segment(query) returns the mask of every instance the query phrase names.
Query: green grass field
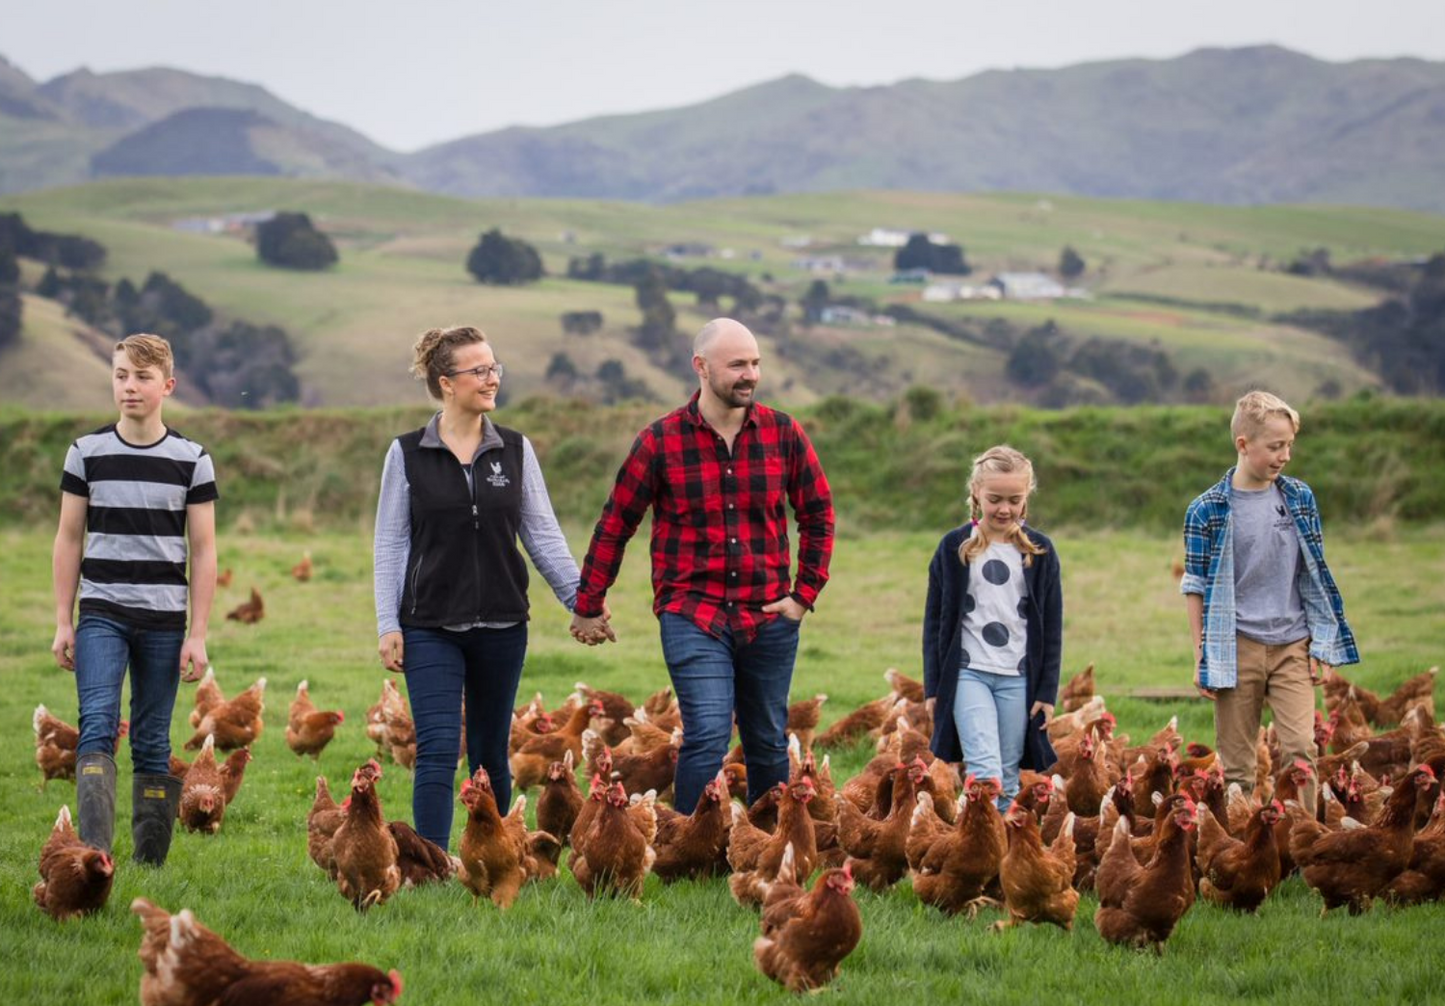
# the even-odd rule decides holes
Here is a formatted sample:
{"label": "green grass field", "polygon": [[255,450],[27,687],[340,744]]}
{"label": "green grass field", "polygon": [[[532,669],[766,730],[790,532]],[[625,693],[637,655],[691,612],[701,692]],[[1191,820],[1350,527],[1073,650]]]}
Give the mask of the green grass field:
{"label": "green grass field", "polygon": [[[856,237],[875,227],[942,231],[963,245],[980,281],[1004,269],[1052,270],[1065,243],[1074,246],[1090,264],[1083,282],[1102,298],[1129,291],[1196,304],[1243,303],[1267,313],[1301,307],[1349,309],[1376,301],[1375,292],[1258,269],[1258,263],[1287,261],[1303,249],[1327,246],[1336,262],[1423,255],[1445,248],[1445,216],[1339,207],[1228,207],[1029,195],[866,192],[764,197],[655,206],[580,200],[459,200],[390,188],[318,181],[238,178],[230,179],[126,179],[4,197],[0,211],[19,211],[32,227],[93,236],[110,250],[103,277],[141,282],[152,269],[165,272],[230,317],[284,326],[296,342],[307,405],[368,406],[421,402],[425,397],[405,373],[415,334],[435,324],[472,323],[486,327],[507,364],[509,394],[537,394],[553,354],[565,351],[584,375],[613,358],[665,400],[686,375],[663,371],[631,344],[628,331],[639,319],[631,289],[563,279],[568,258],[602,252],[612,260],[653,255],[676,241],[708,242],[719,256],[680,262],[746,272],[766,290],[795,303],[814,278],[794,265],[800,255],[839,254],[871,263],[871,269],[832,282],[833,293],[912,303],[921,291],[889,284],[893,249],[860,247]],[[1265,376],[1294,398],[1305,397],[1329,380],[1346,393],[1372,381],[1335,342],[1262,321],[1248,322],[1214,312],[1105,299],[1044,305],[953,306],[939,312],[994,313],[1025,327],[1053,319],[1069,334],[1160,343],[1183,373],[1201,365],[1215,375],[1222,399]],[[882,399],[920,382],[985,403],[1019,393],[1000,378],[1003,353],[955,344],[913,326],[859,330],[818,328],[763,342],[768,384],[780,402],[795,406],[838,391]],[[172,227],[180,219],[268,209],[305,210],[338,242],[342,261],[324,274],[300,274],[264,268],[240,235],[185,233]],[[0,387],[7,399],[42,408],[83,409],[103,404],[91,383],[40,381],[47,353],[59,361],[87,351],[45,310],[30,309],[21,349],[8,351]],[[462,264],[480,232],[493,226],[536,244],[552,277],[523,289],[488,288],[471,281]],[[558,315],[574,310],[601,310],[606,327],[591,337],[564,336]],[[683,340],[708,319],[687,293],[672,295]],[[805,235],[813,243],[803,252],[782,243]]]}
{"label": "green grass field", "polygon": [[[318,765],[338,789],[370,749],[361,725],[383,677],[374,649],[369,539],[364,528],[313,535],[251,535],[233,527],[221,535],[221,561],[236,577],[219,595],[208,648],[228,695],[267,675],[267,723],[241,791],[215,838],[178,833],[166,868],[146,871],[129,864],[129,785],[122,785],[117,835],[118,877],[109,905],[98,917],[57,926],[29,902],[38,852],[61,803],[74,803],[74,784],[59,781],[40,792],[29,723],[37,702],[74,722],[74,681],[50,662],[49,530],[0,530],[0,674],[7,685],[0,699],[0,902],[8,966],[0,971],[0,995],[6,1002],[111,1004],[136,1001],[140,928],[126,906],[140,894],[173,911],[186,906],[246,955],[323,962],[357,958],[403,973],[406,1004],[496,1000],[523,1003],[763,1003],[792,1001],[751,964],[757,915],[732,903],[723,880],[665,886],[650,878],[641,903],[589,903],[569,876],[527,890],[506,914],[472,900],[459,884],[402,893],[366,916],[357,915],[306,857],[304,821],[318,768],[284,746],[285,709],[303,677],[319,707],[345,709],[348,720]],[[859,891],[865,935],[829,995],[831,1001],[1189,1003],[1294,1002],[1325,1004],[1436,1002],[1442,976],[1432,937],[1445,919],[1442,905],[1318,919],[1320,900],[1297,879],[1287,882],[1254,918],[1197,905],[1182,921],[1162,958],[1110,948],[1094,932],[1092,894],[1082,900],[1073,933],[1031,927],[996,936],[986,930],[998,913],[951,920],[917,901],[906,882],[885,895]],[[1131,689],[1188,683],[1187,629],[1169,564],[1180,550],[1175,538],[1053,528],[1065,571],[1065,672],[1096,662],[1100,687],[1128,733],[1144,737],[1177,713],[1188,739],[1212,740],[1210,713],[1201,700],[1158,702],[1127,698]],[[884,691],[884,667],[918,673],[918,626],[936,529],[840,536],[830,583],[805,627],[794,683],[796,697],[826,691],[825,723]],[[1329,528],[1328,551],[1365,659],[1348,673],[1367,686],[1384,689],[1440,659],[1439,613],[1445,606],[1445,526],[1371,532],[1337,523]],[[567,638],[565,613],[534,580],[532,640],[522,686],[556,706],[579,679],[640,698],[665,683],[642,551],[636,542],[611,599],[619,643],[587,650]],[[388,816],[410,819],[407,773],[389,764],[378,787]],[[268,617],[250,628],[221,618],[255,584],[267,597]],[[177,745],[189,735],[190,686],[183,686],[171,737]],[[304,547],[314,555],[315,577],[299,585],[287,573]],[[862,748],[833,755],[838,778],[857,770],[868,755]],[[569,527],[575,553],[585,548],[585,527]]]}

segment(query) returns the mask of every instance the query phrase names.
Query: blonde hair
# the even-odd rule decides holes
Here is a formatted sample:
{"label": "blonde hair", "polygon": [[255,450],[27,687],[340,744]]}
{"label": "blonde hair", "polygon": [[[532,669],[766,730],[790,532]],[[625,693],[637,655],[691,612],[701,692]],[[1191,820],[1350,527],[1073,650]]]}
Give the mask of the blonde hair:
{"label": "blonde hair", "polygon": [[164,379],[169,380],[173,375],[174,360],[170,344],[165,338],[154,334],[140,333],[128,336],[115,344],[114,353],[124,352],[132,365],[138,368],[154,368],[160,371]]}
{"label": "blonde hair", "polygon": [[[993,476],[1017,474],[1026,474],[1028,478],[1028,491],[1031,496],[1037,486],[1031,461],[1019,451],[1007,445],[995,445],[975,458],[968,483],[971,516],[974,522],[974,531],[959,547],[958,553],[961,563],[968,564],[984,552],[990,543],[985,532],[981,531],[978,521],[982,513],[977,494],[983,481]],[[1030,566],[1033,556],[1044,554],[1045,550],[1028,537],[1023,522],[1027,512],[1027,502],[1018,520],[1005,536],[1005,540],[1012,543],[1021,553],[1024,567]]]}
{"label": "blonde hair", "polygon": [[414,356],[410,371],[416,379],[424,380],[432,397],[440,401],[443,396],[439,381],[441,377],[450,375],[454,370],[454,357],[457,350],[463,346],[488,342],[484,332],[472,326],[455,326],[444,329],[435,327],[422,333],[413,347]]}
{"label": "blonde hair", "polygon": [[1256,390],[1247,393],[1238,400],[1231,421],[1231,439],[1243,436],[1250,440],[1260,433],[1268,420],[1275,415],[1290,420],[1293,431],[1298,433],[1300,426],[1299,413],[1280,398],[1268,392]]}

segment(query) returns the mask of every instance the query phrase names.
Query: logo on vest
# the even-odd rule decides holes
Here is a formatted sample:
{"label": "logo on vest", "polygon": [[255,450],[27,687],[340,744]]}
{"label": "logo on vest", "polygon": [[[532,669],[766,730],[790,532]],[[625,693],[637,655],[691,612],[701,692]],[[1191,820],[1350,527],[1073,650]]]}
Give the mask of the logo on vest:
{"label": "logo on vest", "polygon": [[499,462],[489,462],[492,473],[485,480],[495,488],[502,488],[510,485],[510,480],[502,472],[502,464]]}

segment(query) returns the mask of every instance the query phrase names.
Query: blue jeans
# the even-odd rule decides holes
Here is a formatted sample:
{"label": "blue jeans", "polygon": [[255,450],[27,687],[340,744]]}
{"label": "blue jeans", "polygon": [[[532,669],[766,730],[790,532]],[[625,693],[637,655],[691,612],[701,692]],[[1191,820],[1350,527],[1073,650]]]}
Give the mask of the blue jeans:
{"label": "blue jeans", "polygon": [[788,696],[799,637],[799,622],[779,616],[764,624],[750,644],[737,644],[728,630],[717,639],[686,618],[666,611],[660,617],[661,645],[683,721],[683,741],[674,776],[674,806],[682,814],[691,814],[706,784],[718,773],[727,754],[735,716],[746,761],[749,804],[789,776],[786,732]]}
{"label": "blue jeans", "polygon": [[469,776],[480,765],[487,769],[500,811],[505,815],[512,803],[508,745],[511,721],[528,641],[526,622],[503,629],[476,628],[460,632],[437,629],[403,627],[405,677],[418,742],[412,802],[415,831],[444,849],[448,849],[454,808],[454,787],[461,734],[461,709],[465,701]]}
{"label": "blue jeans", "polygon": [[185,634],[183,629],[146,629],[91,613],[81,615],[76,631],[75,672],[79,711],[79,738],[77,756],[97,752],[113,754],[119,722],[122,688],[128,667],[131,675],[130,727],[129,734],[134,772],[165,775],[169,772],[170,724],[179,684],[180,656]]}
{"label": "blue jeans", "polygon": [[953,713],[964,754],[967,772],[979,779],[996,778],[1001,780],[1002,790],[998,802],[999,810],[1006,810],[1018,790],[1020,765],[1023,755],[1027,726],[1027,680],[1021,675],[1000,675],[966,668],[960,671]]}

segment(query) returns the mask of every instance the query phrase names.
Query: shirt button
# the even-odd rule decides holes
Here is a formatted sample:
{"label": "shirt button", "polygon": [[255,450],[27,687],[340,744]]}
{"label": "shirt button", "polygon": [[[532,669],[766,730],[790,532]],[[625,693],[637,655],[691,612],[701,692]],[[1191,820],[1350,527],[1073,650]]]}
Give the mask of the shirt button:
{"label": "shirt button", "polygon": [[729,575],[733,577],[734,577],[738,576],[737,571],[731,571]]}
{"label": "shirt button", "polygon": [[730,539],[731,544],[735,544],[737,543],[737,539],[735,537]]}
{"label": "shirt button", "polygon": [[729,467],[726,471],[727,475],[732,475],[733,473],[733,469]]}

